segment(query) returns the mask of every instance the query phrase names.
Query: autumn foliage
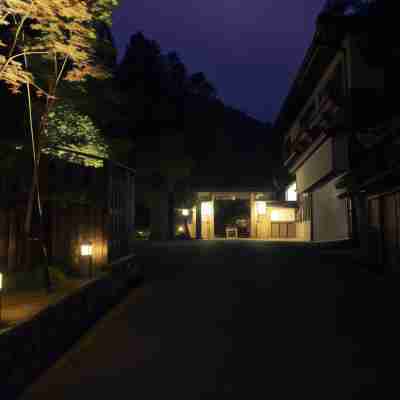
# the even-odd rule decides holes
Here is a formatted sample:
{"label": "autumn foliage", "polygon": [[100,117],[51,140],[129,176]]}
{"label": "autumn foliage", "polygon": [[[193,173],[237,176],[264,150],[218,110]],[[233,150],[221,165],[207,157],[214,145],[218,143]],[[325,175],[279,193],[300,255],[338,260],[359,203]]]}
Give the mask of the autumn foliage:
{"label": "autumn foliage", "polygon": [[[49,117],[58,99],[57,89],[61,81],[81,81],[88,77],[102,78],[109,75],[96,58],[96,28],[99,23],[110,24],[113,7],[117,5],[118,0],[0,0],[0,79],[14,94],[25,93],[27,98],[29,121],[28,129],[32,144],[33,170],[32,187],[28,204],[24,231],[29,235],[33,204],[35,198],[39,214],[42,218],[39,175],[40,157],[43,151],[49,124]],[[41,107],[34,107],[33,103],[41,100]]]}
{"label": "autumn foliage", "polygon": [[[41,56],[55,63],[56,80],[63,79],[78,81],[89,75],[98,76],[105,72],[94,63],[93,44],[96,38],[95,25],[95,13],[101,13],[97,15],[106,19],[105,7],[113,1],[99,2],[68,0],[1,0],[0,5],[0,24],[5,26],[11,38],[8,43],[0,40],[0,46],[4,48],[0,57],[0,80],[4,81],[13,92],[19,92],[21,85],[28,83],[35,85],[35,77],[29,69],[29,57]],[[104,5],[104,9],[99,9],[99,5],[93,6],[96,2]],[[68,62],[72,65],[66,72],[64,67]]]}

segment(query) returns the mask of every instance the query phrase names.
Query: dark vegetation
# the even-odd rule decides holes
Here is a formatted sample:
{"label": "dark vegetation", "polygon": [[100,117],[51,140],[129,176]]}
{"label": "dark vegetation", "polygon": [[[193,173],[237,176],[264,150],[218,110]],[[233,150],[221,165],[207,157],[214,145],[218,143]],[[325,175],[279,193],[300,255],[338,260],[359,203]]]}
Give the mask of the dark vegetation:
{"label": "dark vegetation", "polygon": [[[156,41],[147,38],[141,33],[136,33],[132,37],[121,63],[116,69],[116,87],[121,96],[120,119],[116,122],[120,125],[114,129],[130,139],[134,144],[134,157],[130,161],[138,173],[138,203],[153,208],[159,208],[164,196],[164,209],[170,208],[169,216],[171,217],[173,205],[185,203],[188,208],[191,204],[183,193],[188,193],[188,186],[198,185],[219,187],[246,186],[263,186],[271,184],[273,174],[280,164],[280,139],[273,136],[270,123],[262,123],[239,111],[224,104],[218,96],[216,89],[202,72],[191,74],[176,52],[164,54]],[[153,212],[159,218],[151,225],[160,224],[169,225],[167,235],[172,236],[171,220],[160,221],[161,216]],[[159,236],[166,233],[158,232]]]}
{"label": "dark vegetation", "polygon": [[[114,71],[112,78],[100,81],[90,77],[85,83],[73,84],[64,84],[61,90],[65,106],[63,112],[73,107],[78,113],[88,116],[103,135],[109,148],[109,156],[137,170],[137,185],[138,221],[144,226],[150,220],[155,237],[173,237],[172,217],[174,205],[186,203],[186,207],[192,205],[189,186],[198,185],[227,187],[232,186],[263,186],[272,184],[272,178],[279,168],[281,148],[280,138],[274,137],[270,124],[261,122],[227,105],[218,97],[216,88],[202,72],[190,73],[176,52],[163,53],[158,43],[147,38],[140,32],[133,35],[122,60],[118,66],[111,35],[107,26],[100,25],[98,30],[99,40],[98,53],[104,63]],[[30,140],[26,130],[26,115],[23,97],[11,95],[2,87],[0,91],[2,109],[15,117],[7,119],[2,140],[10,139],[12,149],[16,142]],[[10,152],[2,151],[0,155],[3,168],[10,163]]]}

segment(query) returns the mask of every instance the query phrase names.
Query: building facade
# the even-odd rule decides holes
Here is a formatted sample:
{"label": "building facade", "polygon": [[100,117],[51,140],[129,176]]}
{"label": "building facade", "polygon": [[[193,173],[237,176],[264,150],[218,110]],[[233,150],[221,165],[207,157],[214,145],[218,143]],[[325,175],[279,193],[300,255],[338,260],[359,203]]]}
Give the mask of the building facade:
{"label": "building facade", "polygon": [[[381,33],[381,15],[377,2],[372,2],[370,13],[364,6],[362,14],[356,12],[348,13],[329,12],[319,15],[315,35],[275,125],[275,129],[284,136],[284,165],[296,178],[299,205],[298,224],[304,232],[309,231],[309,239],[317,241],[352,239],[371,252],[371,243],[379,243],[380,261],[387,260],[393,267],[398,261],[397,255],[399,244],[399,196],[396,188],[394,170],[399,158],[397,111],[389,101],[389,87],[395,92],[396,84],[395,73],[391,74],[389,64],[394,71],[397,64],[396,52],[387,50],[391,47]],[[392,79],[392,84],[388,85],[388,78]],[[388,63],[389,54],[392,60]],[[385,183],[381,182],[384,175]]]}
{"label": "building facade", "polygon": [[[218,238],[241,238],[270,240],[275,239],[288,240],[297,239],[296,219],[297,207],[297,202],[293,196],[293,187],[290,191],[290,197],[289,201],[279,200],[274,190],[266,190],[262,188],[239,188],[235,189],[205,189],[195,192],[195,206],[191,209],[177,209],[176,230],[177,234],[188,232],[191,238],[195,239],[212,240]],[[239,201],[242,205],[241,209],[229,223],[222,221],[222,211],[225,205]],[[230,237],[229,230],[237,233]]]}

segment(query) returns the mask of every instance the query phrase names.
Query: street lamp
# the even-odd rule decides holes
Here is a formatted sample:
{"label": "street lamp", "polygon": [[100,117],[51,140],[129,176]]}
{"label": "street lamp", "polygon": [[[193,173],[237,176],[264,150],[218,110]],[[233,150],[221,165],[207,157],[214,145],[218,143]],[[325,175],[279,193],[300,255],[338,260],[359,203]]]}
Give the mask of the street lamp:
{"label": "street lamp", "polygon": [[80,247],[82,257],[87,257],[89,260],[89,273],[90,277],[93,277],[92,257],[93,250],[93,246],[91,242],[90,241],[86,241],[82,243]]}

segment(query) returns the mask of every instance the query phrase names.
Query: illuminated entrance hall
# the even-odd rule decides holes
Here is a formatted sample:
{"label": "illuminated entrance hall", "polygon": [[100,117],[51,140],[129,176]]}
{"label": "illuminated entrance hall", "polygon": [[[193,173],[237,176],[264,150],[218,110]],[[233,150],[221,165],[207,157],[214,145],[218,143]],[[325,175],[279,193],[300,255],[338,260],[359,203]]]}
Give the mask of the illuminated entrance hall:
{"label": "illuminated entrance hall", "polygon": [[282,201],[277,199],[277,194],[272,191],[250,190],[246,191],[233,190],[224,192],[210,191],[202,191],[196,192],[196,206],[191,210],[187,210],[190,214],[187,218],[190,236],[197,239],[210,240],[221,238],[232,239],[288,239],[298,239],[296,223],[297,201]]}
{"label": "illuminated entrance hall", "polygon": [[226,200],[217,198],[214,203],[214,215],[215,237],[218,238],[250,238],[250,220],[251,216],[250,199],[239,199],[233,196],[231,199]]}

